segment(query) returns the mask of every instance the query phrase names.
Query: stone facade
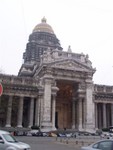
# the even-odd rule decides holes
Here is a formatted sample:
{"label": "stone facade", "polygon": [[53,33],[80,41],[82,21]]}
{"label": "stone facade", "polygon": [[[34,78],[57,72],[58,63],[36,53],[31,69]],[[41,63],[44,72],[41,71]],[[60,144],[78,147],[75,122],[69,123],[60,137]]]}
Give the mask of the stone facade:
{"label": "stone facade", "polygon": [[95,85],[92,80],[96,69],[92,67],[92,64],[87,55],[75,53],[73,53],[70,47],[64,52],[51,26],[46,23],[46,19],[44,17],[41,23],[36,26],[33,31],[29,38],[24,55],[24,62],[21,67],[19,71],[18,76],[13,76],[4,74],[0,74],[0,80],[3,86],[3,93],[0,99],[0,127],[17,127],[21,128],[26,127],[30,127],[34,125],[39,126],[42,131],[48,131],[55,130],[58,128],[62,129],[66,128],[71,129],[77,129],[81,131],[93,131],[98,128],[107,127],[113,125],[113,86]]}

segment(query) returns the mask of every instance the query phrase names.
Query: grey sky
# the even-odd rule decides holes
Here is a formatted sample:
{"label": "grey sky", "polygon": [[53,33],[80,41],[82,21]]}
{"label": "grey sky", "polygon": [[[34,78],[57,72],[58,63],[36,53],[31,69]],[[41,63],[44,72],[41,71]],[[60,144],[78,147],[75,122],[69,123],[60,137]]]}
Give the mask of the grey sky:
{"label": "grey sky", "polygon": [[66,52],[69,44],[73,52],[78,53],[82,52],[89,55],[89,58],[92,62],[93,67],[96,67],[96,72],[93,79],[95,84],[100,84],[113,85],[113,49],[112,51],[113,45],[113,7],[112,0],[0,0],[0,43],[0,70],[7,74],[12,74],[17,75],[20,68],[23,62],[22,57],[23,53],[25,50],[29,35],[31,34],[33,29],[40,22],[44,15],[47,19],[47,23],[51,25],[56,35],[60,41],[61,45]]}

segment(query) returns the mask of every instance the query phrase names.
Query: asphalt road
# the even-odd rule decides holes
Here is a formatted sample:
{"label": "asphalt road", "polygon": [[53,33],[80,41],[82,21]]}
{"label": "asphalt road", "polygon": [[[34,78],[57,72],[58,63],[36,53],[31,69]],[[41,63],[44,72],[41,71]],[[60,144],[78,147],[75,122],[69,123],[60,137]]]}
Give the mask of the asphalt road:
{"label": "asphalt road", "polygon": [[72,144],[67,144],[62,142],[56,141],[56,138],[52,137],[42,137],[26,136],[17,136],[16,138],[20,141],[27,143],[31,146],[31,150],[80,150],[79,146],[71,145]]}

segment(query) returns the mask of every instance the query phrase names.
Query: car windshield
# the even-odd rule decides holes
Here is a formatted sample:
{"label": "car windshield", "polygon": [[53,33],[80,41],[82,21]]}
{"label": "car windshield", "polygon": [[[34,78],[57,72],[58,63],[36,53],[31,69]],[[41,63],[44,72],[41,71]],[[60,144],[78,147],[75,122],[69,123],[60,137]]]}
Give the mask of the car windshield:
{"label": "car windshield", "polygon": [[16,138],[10,134],[3,134],[3,138],[4,137],[6,141],[11,142],[18,142]]}

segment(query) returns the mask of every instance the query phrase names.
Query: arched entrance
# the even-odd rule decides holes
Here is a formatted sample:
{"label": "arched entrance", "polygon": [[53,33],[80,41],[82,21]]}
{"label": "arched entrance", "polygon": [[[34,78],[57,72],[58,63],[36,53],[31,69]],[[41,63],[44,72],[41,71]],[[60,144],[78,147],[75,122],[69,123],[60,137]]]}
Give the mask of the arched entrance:
{"label": "arched entrance", "polygon": [[55,124],[56,128],[64,129],[65,128],[71,129],[72,127],[72,114],[73,116],[72,111],[73,113],[72,109],[72,105],[73,97],[75,97],[76,93],[77,93],[78,85],[77,83],[69,81],[57,81],[57,86],[59,89],[58,93],[57,91],[56,103],[56,107],[55,120]]}

